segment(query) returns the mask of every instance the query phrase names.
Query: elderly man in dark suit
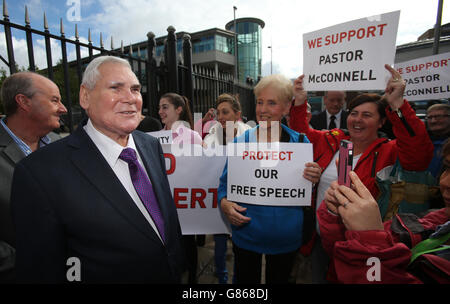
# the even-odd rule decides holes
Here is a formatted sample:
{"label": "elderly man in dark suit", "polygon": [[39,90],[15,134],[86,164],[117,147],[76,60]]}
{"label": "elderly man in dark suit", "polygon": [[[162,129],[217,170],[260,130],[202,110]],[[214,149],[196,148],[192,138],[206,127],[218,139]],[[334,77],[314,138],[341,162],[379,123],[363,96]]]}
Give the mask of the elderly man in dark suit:
{"label": "elderly man in dark suit", "polygon": [[6,116],[0,120],[0,282],[10,282],[14,281],[15,239],[10,209],[10,195],[14,169],[19,161],[39,148],[59,139],[59,135],[50,131],[60,127],[60,116],[68,111],[62,103],[59,88],[50,80],[38,74],[31,72],[20,72],[12,75],[4,80],[1,93],[3,106]]}
{"label": "elderly man in dark suit", "polygon": [[347,119],[347,114],[343,108],[344,106],[346,94],[344,91],[328,91],[325,93],[324,100],[325,110],[317,114],[312,116],[310,123],[313,128],[319,130],[327,129],[330,130],[335,128],[346,129],[347,127],[346,121]]}
{"label": "elderly man in dark suit", "polygon": [[179,283],[184,258],[181,246],[181,231],[175,206],[168,182],[162,149],[157,139],[135,130],[141,120],[142,97],[140,92],[141,86],[127,61],[113,56],[104,56],[94,59],[86,68],[80,90],[80,104],[86,112],[89,118],[86,124],[80,127],[71,135],[35,153],[18,164],[15,171],[11,197],[14,223],[17,231],[17,271],[19,280],[23,282],[56,282],[79,281],[86,283]]}

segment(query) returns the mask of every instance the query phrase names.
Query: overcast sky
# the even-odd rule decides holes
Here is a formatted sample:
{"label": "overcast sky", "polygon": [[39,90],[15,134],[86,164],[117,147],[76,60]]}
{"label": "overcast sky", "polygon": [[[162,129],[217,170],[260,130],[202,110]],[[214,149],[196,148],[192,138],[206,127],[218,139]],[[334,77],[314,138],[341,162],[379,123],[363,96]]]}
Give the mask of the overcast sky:
{"label": "overcast sky", "polygon": [[[253,17],[262,19],[266,25],[263,30],[263,75],[270,73],[270,50],[268,46],[272,45],[273,53],[273,70],[292,79],[302,73],[302,34],[361,18],[389,12],[397,10],[401,10],[397,39],[397,45],[415,41],[420,34],[433,27],[436,21],[438,0],[378,0],[374,1],[360,0],[314,0],[310,1],[298,0],[238,0],[234,1],[220,0],[136,0],[130,1],[116,0],[7,0],[10,21],[24,25],[24,6],[28,6],[32,28],[43,29],[43,11],[47,16],[51,33],[59,35],[59,18],[63,18],[66,37],[73,37],[75,23],[77,23],[82,41],[86,41],[89,27],[92,32],[93,45],[99,45],[99,36],[102,31],[106,49],[110,48],[110,36],[114,37],[114,46],[119,48],[121,39],[125,45],[145,40],[147,32],[152,31],[158,36],[167,35],[167,26],[172,25],[179,31],[194,32],[216,27],[224,29],[227,22],[233,20],[233,6],[237,7],[236,18]],[[17,31],[13,31],[16,59],[20,66],[28,66],[25,40]],[[45,68],[44,41],[36,39],[34,51],[38,67]],[[448,23],[450,19],[448,1],[444,1],[442,24]],[[0,54],[7,59],[3,30],[0,26]],[[53,60],[61,59],[59,43],[53,42]],[[80,4],[79,21],[70,20],[77,17],[76,4]],[[69,59],[74,59],[73,49],[68,49],[71,53]]]}

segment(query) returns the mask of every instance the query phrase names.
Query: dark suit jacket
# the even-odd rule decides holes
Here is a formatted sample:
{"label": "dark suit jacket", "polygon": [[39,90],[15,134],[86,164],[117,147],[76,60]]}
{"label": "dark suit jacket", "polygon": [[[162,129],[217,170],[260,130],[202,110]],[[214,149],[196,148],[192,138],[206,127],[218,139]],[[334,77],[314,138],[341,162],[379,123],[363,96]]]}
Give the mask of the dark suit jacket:
{"label": "dark suit jacket", "polygon": [[[326,111],[327,110],[323,111],[318,114],[312,115],[311,119],[310,124],[313,128],[317,130],[328,129]],[[346,124],[347,118],[347,112],[343,110],[341,113],[340,125],[340,129],[347,129],[347,122]]]}
{"label": "dark suit jacket", "polygon": [[[0,282],[9,282],[14,276],[12,272],[15,264],[15,249],[14,251],[15,241],[14,230],[11,215],[10,201],[11,185],[12,184],[14,168],[19,161],[25,157],[24,153],[3,127],[0,124]],[[47,134],[53,142],[57,140],[61,137],[54,133]]]}
{"label": "dark suit jacket", "polygon": [[25,155],[19,147],[0,124],[0,240],[5,241],[14,247],[14,236],[10,210],[10,194],[14,168],[19,161],[25,157]]}
{"label": "dark suit jacket", "polygon": [[17,273],[19,281],[32,282],[66,282],[67,262],[68,257],[77,257],[81,264],[81,282],[88,283],[96,282],[153,283],[178,283],[184,258],[184,252],[181,247],[181,231],[175,206],[166,174],[163,153],[158,140],[138,131],[133,132],[135,143],[153,185],[165,223],[166,242],[164,246],[153,229],[139,210],[93,142],[81,126],[75,133],[53,144],[36,151],[17,165],[13,181],[11,201],[13,213],[13,219],[16,229]]}
{"label": "dark suit jacket", "polygon": [[[25,157],[24,153],[10,136],[4,128],[0,124],[0,240],[4,241],[13,246],[15,242],[10,209],[10,195],[14,169],[18,162]],[[60,136],[52,132],[46,136],[49,136],[52,143],[60,138]]]}
{"label": "dark suit jacket", "polygon": [[14,232],[11,215],[10,204],[10,194],[14,168],[19,161],[25,157],[25,155],[3,127],[0,124],[0,282],[11,282],[14,276],[15,252],[14,248],[15,242]]}

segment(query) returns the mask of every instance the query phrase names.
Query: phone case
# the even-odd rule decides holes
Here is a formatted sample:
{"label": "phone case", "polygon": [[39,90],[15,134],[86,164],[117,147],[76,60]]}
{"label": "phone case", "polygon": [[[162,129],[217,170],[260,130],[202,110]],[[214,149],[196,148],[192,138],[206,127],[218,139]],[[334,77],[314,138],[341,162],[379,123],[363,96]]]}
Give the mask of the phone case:
{"label": "phone case", "polygon": [[345,186],[350,187],[351,182],[348,173],[352,170],[353,156],[353,143],[347,140],[342,140],[340,144],[339,154],[338,169],[338,183]]}

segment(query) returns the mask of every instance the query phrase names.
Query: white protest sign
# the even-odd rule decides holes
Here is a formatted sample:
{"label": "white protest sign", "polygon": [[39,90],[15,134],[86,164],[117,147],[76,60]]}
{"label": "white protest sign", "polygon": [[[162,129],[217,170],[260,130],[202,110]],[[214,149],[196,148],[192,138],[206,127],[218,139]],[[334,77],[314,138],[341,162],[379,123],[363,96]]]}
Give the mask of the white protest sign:
{"label": "white protest sign", "polygon": [[312,32],[303,35],[303,72],[305,76],[303,83],[305,90],[317,91],[338,90],[384,90],[391,74],[384,68],[384,64],[393,64],[396,50],[396,40],[400,11],[388,13],[344,23]]}
{"label": "white protest sign", "polygon": [[172,144],[173,139],[171,130],[164,130],[160,131],[150,132],[145,133],[148,134],[154,137],[158,138],[158,139],[160,142],[160,144]]}
{"label": "white protest sign", "polygon": [[402,74],[402,78],[406,81],[406,88],[403,96],[409,101],[432,99],[450,98],[450,52],[441,54],[425,57],[395,64],[395,68]]}
{"label": "white protest sign", "polygon": [[306,143],[272,143],[269,145],[266,143],[237,143],[235,144],[228,144],[228,170],[227,199],[236,202],[242,202],[250,204],[284,206],[307,206],[311,205],[311,199],[312,183],[302,177],[306,162],[312,162],[313,156],[312,144]]}
{"label": "white protest sign", "polygon": [[226,159],[223,145],[214,150],[204,150],[203,156],[177,156],[171,151],[172,145],[162,145],[165,159],[168,178],[178,214],[183,235],[202,234],[224,234],[231,233],[228,223],[220,210],[217,200],[217,189],[219,185],[219,179],[222,174]]}

